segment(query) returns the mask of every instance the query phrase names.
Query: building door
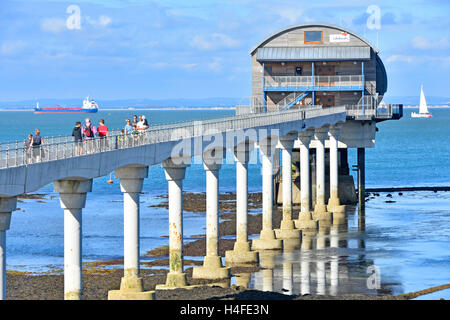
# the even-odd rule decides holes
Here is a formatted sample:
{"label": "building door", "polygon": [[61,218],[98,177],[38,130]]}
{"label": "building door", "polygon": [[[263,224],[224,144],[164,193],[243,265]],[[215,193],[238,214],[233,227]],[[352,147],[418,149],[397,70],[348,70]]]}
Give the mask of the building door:
{"label": "building door", "polygon": [[321,86],[334,86],[334,80],[332,76],[336,75],[335,74],[335,68],[334,66],[326,65],[318,65],[316,68],[316,85]]}

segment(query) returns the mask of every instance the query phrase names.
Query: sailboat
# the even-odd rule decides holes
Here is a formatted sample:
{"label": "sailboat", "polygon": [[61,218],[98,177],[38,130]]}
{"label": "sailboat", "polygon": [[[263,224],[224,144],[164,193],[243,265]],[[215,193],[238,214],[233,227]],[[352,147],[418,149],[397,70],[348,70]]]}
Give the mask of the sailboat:
{"label": "sailboat", "polygon": [[424,118],[428,118],[433,116],[431,115],[433,114],[429,113],[425,97],[423,90],[423,86],[421,86],[420,103],[419,109],[419,113],[412,112],[411,115],[411,117]]}

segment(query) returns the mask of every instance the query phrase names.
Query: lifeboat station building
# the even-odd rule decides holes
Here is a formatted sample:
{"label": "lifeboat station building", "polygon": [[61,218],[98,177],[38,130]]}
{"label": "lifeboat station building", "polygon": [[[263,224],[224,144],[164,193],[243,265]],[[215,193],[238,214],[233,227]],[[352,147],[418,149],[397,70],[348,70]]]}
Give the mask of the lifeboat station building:
{"label": "lifeboat station building", "polygon": [[[252,61],[252,99],[251,106],[237,108],[237,113],[253,113],[270,112],[301,108],[318,107],[346,106],[347,120],[342,126],[338,140],[339,156],[339,181],[340,199],[348,204],[357,202],[353,177],[349,174],[348,157],[348,148],[357,148],[358,164],[355,168],[358,172],[360,197],[364,197],[364,184],[365,148],[373,148],[375,144],[376,122],[402,118],[403,106],[387,104],[382,101],[388,87],[387,73],[383,63],[379,56],[379,50],[363,37],[345,28],[329,24],[300,24],[283,29],[265,38],[250,50]],[[310,144],[311,181],[315,183],[314,175],[315,139]],[[298,169],[300,160],[298,145],[294,144],[292,159]],[[300,203],[299,181],[294,186],[294,202]],[[278,187],[278,201],[281,202],[281,192]],[[326,148],[326,161],[329,162],[329,154]]]}

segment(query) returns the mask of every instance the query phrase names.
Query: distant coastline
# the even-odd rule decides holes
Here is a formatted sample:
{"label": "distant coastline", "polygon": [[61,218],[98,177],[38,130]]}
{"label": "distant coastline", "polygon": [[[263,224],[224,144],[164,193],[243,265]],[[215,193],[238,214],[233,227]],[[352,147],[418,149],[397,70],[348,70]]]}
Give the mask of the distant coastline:
{"label": "distant coastline", "polygon": [[[123,107],[108,107],[100,108],[99,112],[100,111],[192,111],[199,110],[197,111],[220,110],[231,110],[229,111],[235,110],[235,107],[229,106],[231,107],[131,107],[127,108]],[[32,108],[4,108],[0,107],[0,112],[4,111],[15,112],[32,112],[35,110]],[[433,106],[429,105],[428,108],[431,109],[450,109],[450,105],[435,105]],[[416,109],[420,106],[408,105],[404,105],[404,109]]]}
{"label": "distant coastline", "polygon": [[[193,111],[197,110],[201,111],[210,110],[235,110],[235,107],[134,107],[130,108],[118,107],[117,108],[111,107],[107,107],[103,108],[100,108],[99,111]],[[0,106],[0,111],[25,111],[32,112],[35,110],[32,108],[1,108]]]}

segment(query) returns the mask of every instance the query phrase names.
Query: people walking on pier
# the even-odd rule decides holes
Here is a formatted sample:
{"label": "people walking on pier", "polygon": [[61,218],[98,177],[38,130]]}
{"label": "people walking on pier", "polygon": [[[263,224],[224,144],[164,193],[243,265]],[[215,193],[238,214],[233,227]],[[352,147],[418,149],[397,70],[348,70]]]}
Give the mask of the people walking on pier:
{"label": "people walking on pier", "polygon": [[32,145],[31,143],[32,149],[32,156],[34,160],[34,162],[40,162],[41,160],[45,155],[42,146],[44,146],[44,141],[42,137],[40,135],[40,131],[39,129],[35,129],[35,134],[32,138]]}
{"label": "people walking on pier", "polygon": [[136,145],[138,144],[138,140],[140,135],[140,131],[138,129],[136,125],[133,125],[133,131],[131,132],[132,140],[132,145]]}
{"label": "people walking on pier", "polygon": [[137,124],[137,129],[140,131],[144,131],[149,128],[148,124],[145,118],[145,116],[140,115],[139,118],[139,122]]}
{"label": "people walking on pier", "polygon": [[124,128],[125,131],[127,135],[131,134],[132,130],[133,132],[133,127],[132,127],[130,119],[126,119],[126,124]]}
{"label": "people walking on pier", "polygon": [[72,133],[72,135],[74,138],[75,147],[74,152],[75,155],[80,155],[83,153],[82,138],[81,122],[79,121],[77,121]]}
{"label": "people walking on pier", "polygon": [[108,143],[107,138],[109,135],[109,130],[107,126],[105,125],[104,120],[105,119],[100,119],[102,120],[99,120],[98,132],[98,136],[101,138],[100,141],[99,140],[101,150],[103,150],[108,147]]}
{"label": "people walking on pier", "polygon": [[91,123],[90,118],[86,118],[85,120],[85,124],[82,128],[82,134],[86,143],[86,149],[87,153],[93,153],[94,151],[95,146],[95,142],[94,138],[97,132],[97,128]]}
{"label": "people walking on pier", "polygon": [[31,154],[31,150],[33,135],[30,133],[29,132],[28,137],[24,142],[24,153],[25,151],[26,159],[27,163],[31,163],[32,159]]}
{"label": "people walking on pier", "polygon": [[[117,144],[119,149],[121,149],[125,147],[125,142],[127,138],[125,129],[121,129],[120,131],[120,135],[117,138]],[[127,121],[129,121],[128,119]]]}

